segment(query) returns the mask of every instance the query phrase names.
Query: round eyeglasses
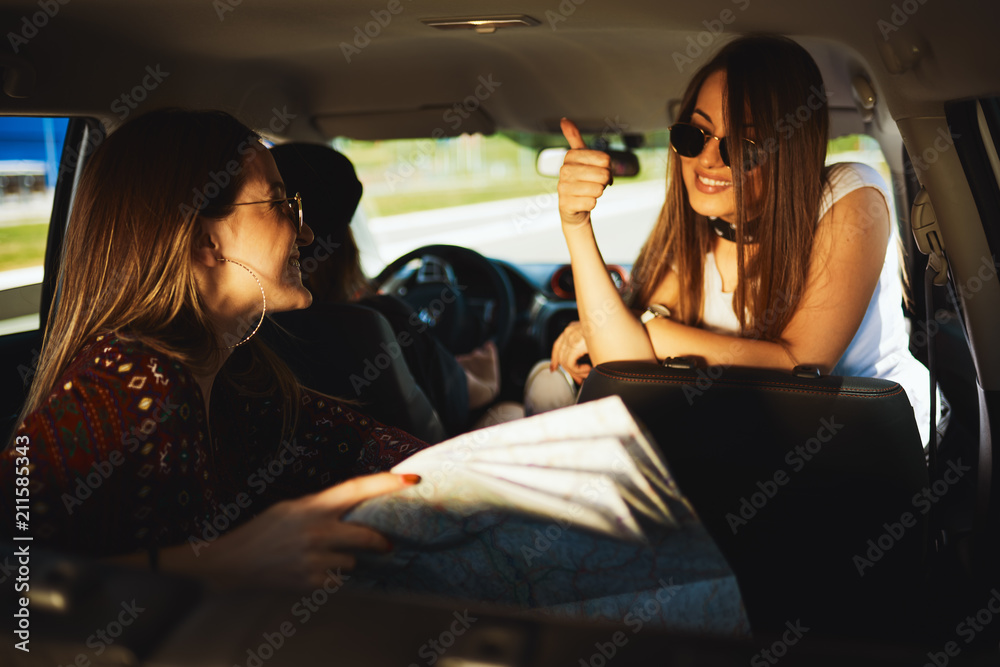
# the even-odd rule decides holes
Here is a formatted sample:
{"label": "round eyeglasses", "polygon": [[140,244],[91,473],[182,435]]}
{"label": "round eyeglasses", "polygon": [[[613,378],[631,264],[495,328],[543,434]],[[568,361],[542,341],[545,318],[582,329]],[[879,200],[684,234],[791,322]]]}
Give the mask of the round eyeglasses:
{"label": "round eyeglasses", "polygon": [[301,232],[303,224],[303,213],[302,198],[299,192],[293,197],[247,202],[234,203],[232,206],[258,204],[277,204],[281,211],[289,220],[297,232]]}

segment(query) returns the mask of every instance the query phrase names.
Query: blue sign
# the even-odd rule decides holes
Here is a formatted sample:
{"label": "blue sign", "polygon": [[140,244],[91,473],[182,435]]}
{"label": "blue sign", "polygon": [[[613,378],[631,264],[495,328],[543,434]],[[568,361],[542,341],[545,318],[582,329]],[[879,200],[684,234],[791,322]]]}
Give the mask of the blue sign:
{"label": "blue sign", "polygon": [[68,122],[67,118],[15,117],[0,117],[0,162],[30,161],[43,164],[47,184],[52,187],[56,182],[59,164]]}

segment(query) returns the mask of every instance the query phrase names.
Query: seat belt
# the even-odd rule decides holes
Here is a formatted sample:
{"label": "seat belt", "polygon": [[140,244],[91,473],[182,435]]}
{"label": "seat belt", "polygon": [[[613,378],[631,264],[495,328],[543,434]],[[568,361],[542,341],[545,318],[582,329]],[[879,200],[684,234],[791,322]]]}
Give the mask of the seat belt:
{"label": "seat belt", "polygon": [[932,266],[932,262],[928,260],[924,283],[925,313],[924,325],[928,343],[927,354],[927,363],[929,375],[930,407],[930,426],[927,461],[929,478],[933,484],[937,470],[937,446],[938,442],[937,423],[937,403],[936,370],[934,347],[934,338],[937,328],[931,326],[933,303],[933,288],[938,270]]}
{"label": "seat belt", "polygon": [[925,188],[921,187],[914,200],[911,212],[910,224],[918,250],[928,257],[924,283],[925,309],[925,332],[928,340],[927,363],[929,373],[930,409],[930,435],[927,460],[929,477],[932,481],[937,471],[937,405],[936,372],[934,357],[934,330],[930,325],[933,307],[933,298],[932,289],[934,285],[945,286],[948,281],[948,265],[935,211]]}

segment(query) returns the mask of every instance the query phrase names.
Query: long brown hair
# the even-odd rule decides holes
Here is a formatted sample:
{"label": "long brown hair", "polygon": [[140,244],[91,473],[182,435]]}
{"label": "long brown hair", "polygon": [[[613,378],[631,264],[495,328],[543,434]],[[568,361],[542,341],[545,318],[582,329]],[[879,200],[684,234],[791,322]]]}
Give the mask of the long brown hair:
{"label": "long brown hair", "polygon": [[[352,232],[348,227],[340,243],[340,247],[325,260],[303,263],[303,282],[318,302],[341,303],[350,303],[375,294],[370,281],[364,274],[361,267],[360,253]],[[314,265],[313,271],[308,271],[309,265]]]}
{"label": "long brown hair", "polygon": [[[764,159],[749,178],[745,170],[742,150],[729,150],[736,206],[736,230],[738,281],[733,301],[742,336],[779,341],[802,296],[806,281],[822,191],[828,127],[828,107],[819,68],[805,49],[785,37],[760,35],[740,38],[730,43],[694,75],[682,99],[678,121],[690,121],[700,88],[711,74],[722,71],[726,74],[723,108],[730,146],[741,146],[745,137],[753,140],[762,150]],[[680,286],[678,313],[681,322],[697,327],[702,321],[704,297],[703,290],[705,256],[714,237],[705,218],[691,209],[682,175],[680,158],[671,151],[668,161],[667,196],[658,221],[635,262],[633,306],[644,307],[671,268],[677,272]]]}
{"label": "long brown hair", "polygon": [[[214,367],[220,359],[219,341],[234,337],[232,332],[215,331],[196,288],[192,252],[200,228],[199,217],[220,218],[227,216],[246,178],[244,166],[264,151],[257,134],[225,112],[165,109],[147,113],[121,126],[98,148],[84,170],[76,194],[59,271],[58,301],[46,326],[38,370],[18,423],[43,403],[74,356],[93,335],[114,332],[127,340],[136,340],[196,371]],[[259,381],[251,384],[258,391],[280,391],[285,402],[286,431],[298,404],[299,391],[291,371],[256,338],[247,342],[254,359],[246,365]],[[225,369],[220,375],[233,381]],[[234,343],[242,334],[236,331]]]}

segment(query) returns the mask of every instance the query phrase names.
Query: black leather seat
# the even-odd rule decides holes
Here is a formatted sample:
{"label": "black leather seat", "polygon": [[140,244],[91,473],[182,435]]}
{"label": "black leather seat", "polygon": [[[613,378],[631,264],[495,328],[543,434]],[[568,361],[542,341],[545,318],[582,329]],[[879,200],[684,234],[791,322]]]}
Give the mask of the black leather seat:
{"label": "black leather seat", "polygon": [[3,345],[0,351],[0,358],[4,359],[7,371],[0,376],[0,449],[6,445],[17,425],[17,418],[26,400],[28,391],[37,368],[37,364],[42,344],[42,331],[36,330],[3,336]]}
{"label": "black leather seat", "polygon": [[416,383],[395,341],[395,335],[387,320],[375,310],[351,304],[314,303],[309,309],[274,314],[272,323],[266,319],[260,333],[268,344],[289,366],[303,385],[330,395],[359,402],[358,409],[379,421],[402,429],[430,443],[436,443],[446,438],[446,432],[439,417],[424,392]]}
{"label": "black leather seat", "polygon": [[581,388],[580,402],[617,394],[652,433],[678,483],[727,558],[737,576],[755,632],[780,632],[787,621],[831,633],[872,634],[883,640],[893,632],[908,633],[906,609],[912,609],[923,566],[926,527],[924,503],[915,499],[929,484],[922,445],[907,397],[899,385],[879,379],[831,377],[804,379],[789,373],[745,368],[675,369],[642,362],[613,362],[596,367]]}

